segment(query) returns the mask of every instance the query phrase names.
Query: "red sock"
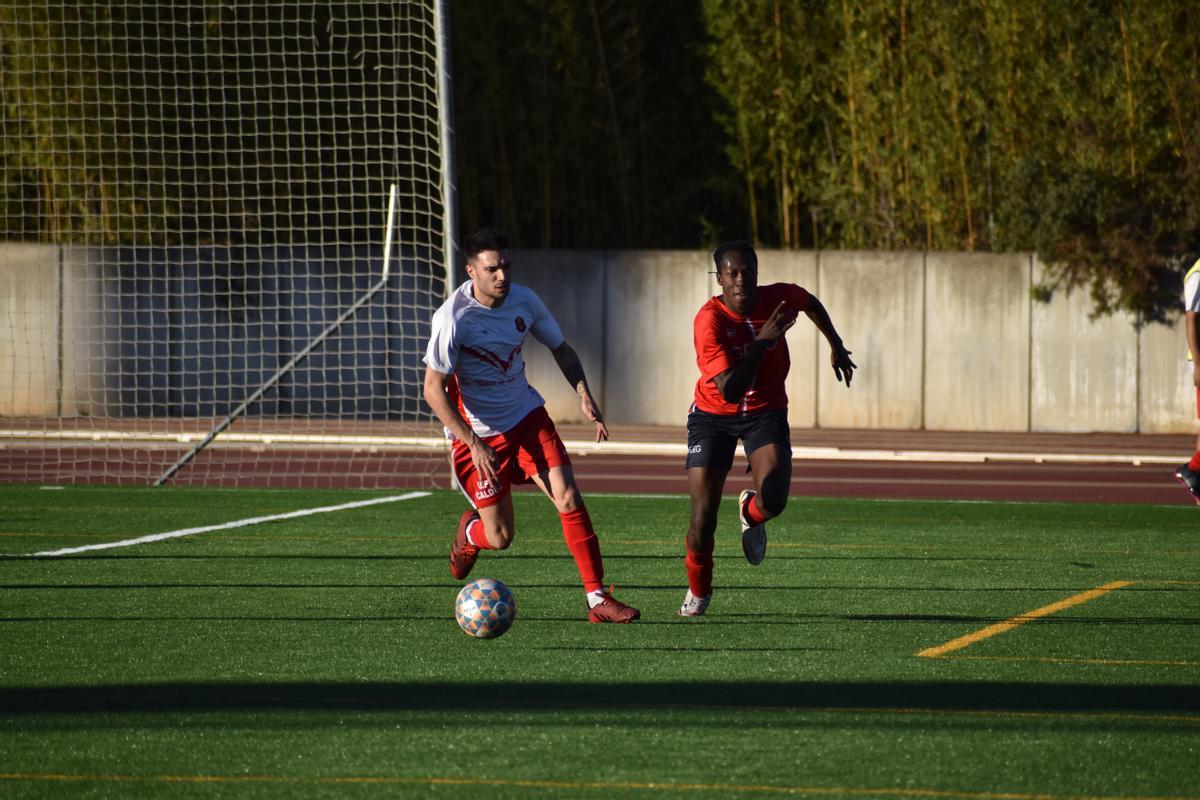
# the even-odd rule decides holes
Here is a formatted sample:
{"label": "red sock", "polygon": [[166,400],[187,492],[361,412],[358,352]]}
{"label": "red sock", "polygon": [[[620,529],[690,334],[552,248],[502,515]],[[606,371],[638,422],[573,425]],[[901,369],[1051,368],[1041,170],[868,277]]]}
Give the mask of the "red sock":
{"label": "red sock", "polygon": [[490,543],[487,538],[482,520],[477,518],[471,521],[466,528],[466,534],[468,542],[472,545],[481,549],[495,549]]}
{"label": "red sock", "polygon": [[582,506],[576,510],[560,514],[563,536],[569,550],[574,558],[586,592],[590,592],[603,589],[603,572],[602,559],[599,544],[586,508]]}
{"label": "red sock", "polygon": [[712,593],[713,560],[712,556],[714,543],[710,541],[706,547],[700,551],[694,551],[687,547],[685,540],[686,558],[685,556],[685,565],[690,590],[693,595],[699,597],[709,597]]}
{"label": "red sock", "polygon": [[762,510],[758,501],[758,495],[756,492],[743,507],[743,513],[745,518],[750,521],[752,525],[756,525],[765,522],[768,518]]}
{"label": "red sock", "polygon": [[1189,468],[1195,471],[1200,471],[1200,451],[1197,451],[1193,456],[1188,463]]}

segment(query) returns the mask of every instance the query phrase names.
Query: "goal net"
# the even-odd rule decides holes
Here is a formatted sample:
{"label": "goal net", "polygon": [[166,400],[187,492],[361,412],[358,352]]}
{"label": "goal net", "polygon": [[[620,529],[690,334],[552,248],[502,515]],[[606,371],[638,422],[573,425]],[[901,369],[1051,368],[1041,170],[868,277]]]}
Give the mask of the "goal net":
{"label": "goal net", "polygon": [[[154,483],[169,473],[172,483],[258,486],[403,487],[434,485],[445,472],[445,444],[421,397],[422,357],[432,310],[443,300],[454,232],[448,101],[438,89],[449,85],[443,0],[373,2],[155,0],[84,4],[71,0],[10,0],[0,8],[0,481]],[[218,429],[222,432],[198,453],[193,449]]]}

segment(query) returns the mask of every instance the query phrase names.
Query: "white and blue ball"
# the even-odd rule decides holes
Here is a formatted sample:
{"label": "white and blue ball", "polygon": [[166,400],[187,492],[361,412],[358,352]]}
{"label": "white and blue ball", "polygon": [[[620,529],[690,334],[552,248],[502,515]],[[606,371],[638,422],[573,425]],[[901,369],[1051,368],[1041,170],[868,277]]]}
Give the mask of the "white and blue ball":
{"label": "white and blue ball", "polygon": [[517,615],[514,594],[502,581],[488,578],[481,578],[464,585],[457,595],[455,609],[457,622],[464,632],[475,638],[490,639],[498,637],[508,630]]}

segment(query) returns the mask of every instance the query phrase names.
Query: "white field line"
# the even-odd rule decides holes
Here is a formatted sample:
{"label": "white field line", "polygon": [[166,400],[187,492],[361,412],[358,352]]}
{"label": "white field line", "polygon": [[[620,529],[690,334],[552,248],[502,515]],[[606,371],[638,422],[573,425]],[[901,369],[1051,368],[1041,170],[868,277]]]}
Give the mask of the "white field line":
{"label": "white field line", "polygon": [[[1155,464],[1176,465],[1181,459],[1174,455],[1133,454],[919,450],[849,449],[801,446],[793,448],[793,460],[951,462],[956,463],[1023,462],[1049,464],[1097,463],[1143,465]],[[226,431],[214,445],[235,444],[392,448],[443,451],[449,443],[443,437],[291,434],[281,433],[258,434]],[[48,441],[85,441],[114,444],[145,443],[191,443],[201,439],[207,434],[195,432],[164,433],[96,430],[90,431],[11,430],[0,430],[0,440],[20,440],[24,443]],[[687,453],[684,442],[628,442],[610,441],[599,443],[589,440],[565,440],[569,452],[576,455],[649,455],[682,457]]]}
{"label": "white field line", "polygon": [[144,536],[125,540],[26,554],[31,557],[53,557],[89,551],[131,546],[215,531],[233,529],[267,522],[297,518],[312,515],[352,509],[419,498],[429,496],[431,492],[413,492],[402,495],[382,497],[330,506],[305,509],[279,514],[249,518],[214,525],[183,529]]}

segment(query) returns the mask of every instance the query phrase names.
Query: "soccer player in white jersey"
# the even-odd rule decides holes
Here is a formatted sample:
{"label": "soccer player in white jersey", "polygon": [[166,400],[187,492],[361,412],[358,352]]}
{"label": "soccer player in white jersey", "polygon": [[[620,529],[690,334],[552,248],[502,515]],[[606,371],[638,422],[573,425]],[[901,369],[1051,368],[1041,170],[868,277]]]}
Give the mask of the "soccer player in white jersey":
{"label": "soccer player in white jersey", "polygon": [[527,381],[522,349],[528,333],[551,350],[561,371],[580,397],[582,413],[596,425],[597,442],[608,438],[608,431],[589,387],[578,355],[566,341],[557,322],[533,290],[513,282],[506,237],[495,229],[480,229],[464,242],[468,280],[434,313],[425,361],[424,398],[452,437],[452,459],[457,480],[471,507],[462,514],[450,553],[450,573],[460,581],[469,575],[480,550],[508,548],[515,532],[511,485],[532,482],[552,500],[560,517],[563,535],[584,583],[590,622],[627,623],[639,618],[640,611],[617,600],[603,587],[603,568],[598,540],[573,475],[570,459],[539,394]]}
{"label": "soccer player in white jersey", "polygon": [[[1194,254],[1185,258],[1185,266],[1187,270],[1184,281],[1184,308],[1186,320],[1185,329],[1192,382],[1196,389],[1197,418],[1200,418],[1200,323],[1197,318],[1200,313],[1200,259]],[[1175,473],[1176,478],[1187,488],[1196,502],[1200,505],[1200,436],[1197,437],[1196,451],[1189,462],[1179,467]]]}

